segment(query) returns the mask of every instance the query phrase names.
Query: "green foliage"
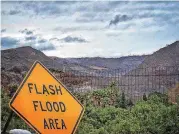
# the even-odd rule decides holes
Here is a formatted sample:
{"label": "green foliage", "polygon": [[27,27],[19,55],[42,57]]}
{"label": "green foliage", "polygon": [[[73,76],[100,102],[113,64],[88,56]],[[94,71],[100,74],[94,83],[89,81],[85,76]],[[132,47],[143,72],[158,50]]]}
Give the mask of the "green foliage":
{"label": "green foliage", "polygon": [[[165,94],[163,94],[158,92],[154,92],[150,94],[149,93],[148,99],[150,99],[152,101],[153,100],[158,102],[162,102],[166,104],[168,104],[168,96]],[[152,98],[153,98],[154,99],[152,99]]]}
{"label": "green foliage", "polygon": [[[9,116],[11,110],[10,110],[9,106],[10,98],[9,93],[4,90],[1,90],[1,110],[2,108],[1,115],[1,129],[3,129],[6,122]],[[32,133],[33,131],[32,129],[28,127],[24,121],[15,114],[13,114],[13,116],[9,125],[8,130],[13,129],[26,129],[31,131]],[[13,87],[12,85],[13,89],[17,88],[16,89],[18,88],[14,85]]]}
{"label": "green foliage", "polygon": [[4,125],[6,120],[7,120],[8,116],[10,112],[10,110],[8,106],[9,101],[10,99],[6,92],[3,90],[1,90],[1,107],[2,111],[1,116],[1,127],[2,129]]}
{"label": "green foliage", "polygon": [[176,96],[176,101],[179,107],[179,95]]}
{"label": "green foliage", "polygon": [[128,107],[132,107],[134,105],[131,99],[130,99],[127,104]]}
{"label": "green foliage", "polygon": [[126,93],[122,92],[119,102],[119,107],[124,108],[126,108],[126,99],[125,94]]}
{"label": "green foliage", "polygon": [[[85,115],[84,116],[77,131],[77,134],[84,134],[88,133],[93,134],[102,134],[100,133],[109,134],[162,134],[178,134],[179,132],[179,112],[177,108],[177,105],[170,104],[166,102],[166,95],[160,94],[161,93],[156,93],[150,94],[148,99],[144,101],[145,100],[138,101],[133,107],[132,104],[133,104],[131,100],[127,102],[125,98],[125,94],[123,92],[120,99],[121,99],[120,103],[118,103],[123,105],[122,106],[117,108],[115,104],[111,105],[107,104],[109,106],[102,107],[91,105],[86,107]],[[124,104],[131,104],[131,105],[130,109],[126,109],[127,105]],[[105,96],[102,95],[100,96],[107,97],[107,95]],[[96,96],[96,93],[92,94]],[[121,108],[121,107],[125,107],[125,108]],[[99,90],[97,93],[100,92]]]}
{"label": "green foliage", "polygon": [[135,107],[132,108],[131,112],[138,118],[143,132],[147,133],[166,134],[175,134],[179,133],[179,114],[177,110],[177,106],[175,105],[169,105],[162,101],[158,101],[162,99],[163,98],[155,95],[151,95],[148,101],[141,101],[137,103],[136,103]]}
{"label": "green foliage", "polygon": [[[155,93],[150,94],[146,101],[145,99],[137,102],[136,101],[135,106],[130,98],[129,100],[127,96],[123,93],[125,92],[120,93],[120,90],[113,86],[109,87],[105,89],[91,92],[83,93],[75,93],[74,95],[82,102],[85,107],[85,113],[80,123],[76,133],[79,134],[179,134],[179,112],[178,105],[168,103],[167,99],[165,94]],[[2,105],[1,128],[3,128],[6,121],[9,115],[10,111],[8,105],[10,97],[3,89],[2,91],[1,98]],[[15,115],[12,119],[9,128],[10,129],[18,128],[25,129],[32,131],[20,118]]]}

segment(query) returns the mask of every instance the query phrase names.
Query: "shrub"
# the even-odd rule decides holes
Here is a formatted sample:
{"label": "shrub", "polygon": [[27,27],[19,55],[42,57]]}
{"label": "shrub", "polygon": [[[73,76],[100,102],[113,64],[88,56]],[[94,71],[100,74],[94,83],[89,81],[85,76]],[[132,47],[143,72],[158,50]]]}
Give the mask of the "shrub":
{"label": "shrub", "polygon": [[[130,100],[127,100],[125,95],[123,92],[120,96],[120,101],[121,107],[116,107],[114,103],[109,103],[111,99],[111,95],[114,96],[114,93],[109,90],[105,89],[105,91],[101,91],[101,90],[93,92],[83,93],[75,93],[75,96],[82,102],[85,107],[85,113],[80,123],[76,133],[79,134],[138,134],[179,134],[179,112],[177,108],[177,105],[168,103],[168,102],[162,100],[166,100],[166,94],[154,93],[150,94],[146,101],[143,100],[139,101],[129,109],[125,108]],[[9,100],[10,98],[6,92],[2,89],[1,99],[2,97],[2,110],[3,108],[1,119],[1,128],[3,128],[6,121],[9,115],[10,110],[8,106]],[[26,129],[32,131],[21,119],[14,114],[12,120],[8,129],[12,129],[17,128]],[[99,97],[100,101],[103,105],[95,106],[92,97]]]}
{"label": "shrub", "polygon": [[145,93],[143,95],[143,100],[146,101],[147,101],[147,97]]}
{"label": "shrub", "polygon": [[[160,134],[178,134],[179,132],[179,113],[177,110],[177,105],[173,105],[168,103],[164,101],[166,96],[162,94],[158,93],[154,93],[149,95],[149,97],[146,101],[142,100],[137,102],[131,109],[131,110],[120,108],[116,108],[113,106],[103,107],[105,108],[99,107],[94,107],[92,104],[90,107],[86,107],[85,115],[84,116],[82,120],[78,129],[77,134],[95,133],[96,134],[104,133],[119,134],[153,134],[151,133]],[[121,96],[125,101],[124,97]]]}
{"label": "shrub", "polygon": [[19,86],[15,84],[12,84],[8,85],[9,93],[9,95],[11,98],[16,91],[18,87]]}
{"label": "shrub", "polygon": [[[1,112],[1,132],[2,130],[3,129],[6,122],[9,116],[11,111],[8,104],[9,104],[10,100],[10,97],[7,92],[4,92],[6,91],[2,89],[1,92],[1,109],[4,109]],[[35,132],[30,128],[28,126],[27,124],[26,126],[26,123],[14,113],[8,128],[8,132],[11,129],[26,129],[32,132]]]}
{"label": "shrub", "polygon": [[149,93],[148,99],[151,101],[162,102],[166,104],[168,104],[168,95],[157,92],[155,92],[150,94]]}
{"label": "shrub", "polygon": [[21,69],[21,68],[17,66],[13,66],[9,71],[16,72],[14,73],[19,73],[20,74],[22,70]]}

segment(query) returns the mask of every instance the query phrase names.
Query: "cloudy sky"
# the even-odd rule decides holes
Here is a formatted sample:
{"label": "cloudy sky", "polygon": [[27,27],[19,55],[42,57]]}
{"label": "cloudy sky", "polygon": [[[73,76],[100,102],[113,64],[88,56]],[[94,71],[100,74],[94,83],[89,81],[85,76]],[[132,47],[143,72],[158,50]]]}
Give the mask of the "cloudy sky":
{"label": "cloudy sky", "polygon": [[106,1],[86,2],[58,2],[2,2],[2,6],[1,17],[2,21],[1,34],[1,49],[5,49],[23,46],[32,46],[32,47],[42,51],[48,55],[62,57],[92,57],[96,56],[109,57],[117,57],[125,55],[140,54],[146,54],[151,53],[179,39],[179,2],[110,2]]}

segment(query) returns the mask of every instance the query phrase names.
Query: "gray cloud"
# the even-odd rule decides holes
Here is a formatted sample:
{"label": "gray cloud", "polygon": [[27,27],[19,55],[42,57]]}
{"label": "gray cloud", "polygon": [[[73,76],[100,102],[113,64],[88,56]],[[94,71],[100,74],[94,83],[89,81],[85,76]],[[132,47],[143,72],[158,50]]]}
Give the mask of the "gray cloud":
{"label": "gray cloud", "polygon": [[31,40],[29,42],[25,42],[24,45],[26,46],[30,46],[41,51],[54,50],[56,49],[54,45],[54,43],[53,45],[50,41],[43,39],[41,39],[37,41]]}
{"label": "gray cloud", "polygon": [[[36,36],[26,36],[24,39],[25,42],[23,42],[23,46],[30,46],[41,51],[54,50],[56,49],[54,45],[54,43],[53,45],[50,41],[43,38],[38,39]],[[1,39],[1,43],[2,49],[6,49],[20,46],[22,45],[22,43],[19,43],[22,41],[15,39],[17,38],[9,37],[2,37]]]}
{"label": "gray cloud", "polygon": [[36,40],[37,37],[35,36],[28,36],[30,37],[25,37],[26,42],[27,41],[31,41]]}
{"label": "gray cloud", "polygon": [[22,30],[20,30],[20,32],[25,34],[28,35],[32,35],[33,33],[33,31],[26,29]]}
{"label": "gray cloud", "polygon": [[61,9],[57,6],[55,2],[48,2],[48,5],[47,2],[33,1],[35,2],[22,2],[23,6],[24,9],[30,11],[31,11],[36,15],[44,15],[42,14],[49,15],[57,15],[61,13],[62,13]]}
{"label": "gray cloud", "polygon": [[66,37],[61,39],[61,41],[70,43],[74,42],[83,43],[89,42],[83,38],[79,37],[76,37],[68,36]]}
{"label": "gray cloud", "polygon": [[1,15],[6,15],[6,11],[2,10],[1,13]]}
{"label": "gray cloud", "polygon": [[24,45],[25,46],[30,46],[36,49],[41,51],[54,50],[56,49],[54,45],[55,44],[50,43],[47,39],[46,42],[42,43],[38,43],[38,45],[36,41],[25,42]]}
{"label": "gray cloud", "polygon": [[38,43],[44,43],[48,41],[44,39],[40,39],[39,41],[38,39]]}
{"label": "gray cloud", "polygon": [[80,31],[91,31],[102,30],[106,29],[102,26],[101,27],[97,26],[77,26],[63,27],[59,26],[55,28],[52,30],[57,31],[67,32]]}
{"label": "gray cloud", "polygon": [[116,25],[120,22],[124,22],[132,19],[132,17],[130,17],[127,15],[121,15],[119,14],[115,16],[114,19],[110,21],[109,26],[114,25]]}
{"label": "gray cloud", "polygon": [[51,40],[54,41],[52,40],[59,41],[61,40],[59,39],[55,37],[56,38],[52,38],[49,40]]}
{"label": "gray cloud", "polygon": [[[55,35],[53,37],[59,37],[59,34],[64,34],[63,32],[67,32],[66,34],[76,34],[81,33],[81,35],[89,35],[86,37],[92,38],[91,42],[86,44],[90,49],[90,44],[94,44],[98,45],[98,38],[102,39],[101,40],[101,44],[108,45],[108,41],[117,46],[118,46],[120,38],[117,36],[120,36],[123,42],[129,43],[128,40],[133,40],[137,39],[138,42],[142,42],[145,38],[150,39],[147,35],[148,33],[150,37],[150,33],[147,30],[151,28],[154,32],[153,33],[154,35],[158,25],[160,26],[166,25],[165,32],[161,33],[163,35],[157,35],[163,37],[165,33],[166,39],[174,38],[178,35],[177,33],[179,21],[177,20],[178,14],[179,4],[172,2],[166,2],[166,5],[160,6],[163,3],[159,2],[122,2],[118,1],[112,2],[101,2],[103,1],[87,2],[82,1],[80,2],[47,2],[31,1],[27,2],[19,2],[3,3],[2,10],[10,14],[10,10],[17,10],[21,11],[20,15],[18,14],[11,17],[1,16],[4,18],[3,25],[7,25],[11,27],[18,26],[14,29],[8,29],[7,27],[7,32],[14,33],[16,29],[21,28],[26,25],[29,19],[34,19],[35,21],[29,25],[31,26],[26,28],[30,31],[30,27],[36,27],[40,27],[39,33],[42,35],[36,35],[36,31],[27,32],[24,32],[23,36],[22,45],[26,45],[28,43],[32,45],[35,44],[38,49],[46,50],[50,49],[54,49],[57,43],[59,44],[62,42],[78,42],[76,43],[86,42],[87,38],[84,39],[80,37],[73,36],[55,39],[45,40],[45,36]],[[31,36],[35,36],[37,37],[35,41],[30,40],[26,42],[25,38]],[[170,29],[172,34],[170,35],[166,34],[166,29]],[[134,33],[133,38],[127,33]],[[47,25],[41,25],[44,21],[48,23]],[[107,34],[114,37],[110,37],[104,36]],[[15,14],[15,12],[11,12],[11,14]],[[132,27],[127,26],[132,24]],[[15,17],[16,21],[13,21]],[[12,25],[12,20],[14,23]],[[146,27],[149,28],[145,30]],[[144,36],[144,38],[140,36]],[[56,30],[58,31],[51,31]]]}
{"label": "gray cloud", "polygon": [[[53,44],[48,40],[42,38],[35,41],[33,40],[31,40],[30,44],[32,47],[41,51],[54,50],[56,49],[54,45],[55,44]],[[37,44],[38,41],[38,46]]]}
{"label": "gray cloud", "polygon": [[47,43],[40,44],[37,46],[33,45],[33,47],[41,51],[54,50],[56,49],[54,45],[52,43],[46,42]]}
{"label": "gray cloud", "polygon": [[10,10],[8,14],[11,15],[15,15],[21,13],[19,10],[11,10],[11,12]]}
{"label": "gray cloud", "polygon": [[16,39],[11,37],[2,37],[1,40],[1,44],[2,48],[8,48],[15,47],[17,44],[18,46],[19,40]]}
{"label": "gray cloud", "polygon": [[1,29],[1,33],[6,32],[6,29]]}
{"label": "gray cloud", "polygon": [[[74,21],[82,23],[99,22],[103,23],[104,22],[108,22],[114,14],[115,13],[123,12],[125,14],[129,14],[136,17],[137,16],[143,12],[144,12],[144,17],[149,15],[150,13],[152,17],[156,14],[157,16],[155,17],[165,18],[163,19],[167,20],[165,16],[169,15],[173,18],[177,15],[173,15],[173,11],[177,12],[178,14],[178,8],[179,8],[178,4],[165,2],[133,2],[113,1],[109,1],[81,2],[70,1],[66,2],[60,1],[55,2],[51,1],[44,1],[46,2],[40,1],[33,1],[31,2],[13,2],[16,8],[10,11],[7,11],[11,9],[4,8],[2,12],[2,14],[5,12],[12,14],[17,14],[21,12],[25,15],[34,16],[38,15],[42,17],[42,18],[51,17],[57,17],[59,18],[63,16],[68,16],[67,18],[71,15]],[[116,25],[120,22],[125,21],[132,19],[133,18],[126,15],[116,15],[109,23],[109,25]],[[162,11],[171,11],[171,14],[166,14]],[[81,13],[75,17],[75,13],[79,13],[77,12]],[[163,14],[164,17],[160,16]],[[172,11],[170,10],[172,7]]]}
{"label": "gray cloud", "polygon": [[19,10],[14,10],[6,11],[4,10],[0,13],[3,15],[16,15],[21,13],[21,11]]}
{"label": "gray cloud", "polygon": [[26,44],[24,45],[29,45],[36,49],[40,50],[41,51],[54,50],[56,49],[54,45],[54,44],[51,43],[50,40],[45,39],[42,37],[40,36],[42,35],[34,35],[34,32],[31,30],[25,29],[19,32],[26,34],[24,35],[26,35],[25,37],[25,41],[28,41],[24,43]]}
{"label": "gray cloud", "polygon": [[27,31],[26,34],[29,35],[34,33],[31,31]]}

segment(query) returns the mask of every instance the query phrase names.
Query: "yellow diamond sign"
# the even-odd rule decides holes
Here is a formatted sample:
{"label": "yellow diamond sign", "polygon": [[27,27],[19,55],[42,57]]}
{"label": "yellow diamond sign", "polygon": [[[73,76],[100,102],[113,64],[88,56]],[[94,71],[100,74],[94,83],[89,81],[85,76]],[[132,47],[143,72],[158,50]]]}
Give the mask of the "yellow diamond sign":
{"label": "yellow diamond sign", "polygon": [[81,104],[70,92],[66,87],[51,74],[46,67],[41,64],[40,62],[36,61],[21,84],[19,88],[13,97],[10,102],[10,108],[17,114],[30,126],[39,134],[71,134],[75,133],[75,131],[84,112],[84,108]]}

